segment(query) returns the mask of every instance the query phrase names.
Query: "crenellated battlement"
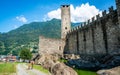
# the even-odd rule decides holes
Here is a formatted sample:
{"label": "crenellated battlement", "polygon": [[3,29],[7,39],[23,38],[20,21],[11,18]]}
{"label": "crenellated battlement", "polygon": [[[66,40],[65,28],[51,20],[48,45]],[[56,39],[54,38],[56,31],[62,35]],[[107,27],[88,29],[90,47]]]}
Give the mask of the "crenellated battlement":
{"label": "crenellated battlement", "polygon": [[109,9],[109,12],[107,14],[106,10],[102,11],[102,14],[101,15],[99,14],[93,17],[80,25],[72,29],[67,33],[69,34],[75,32],[75,31],[83,29],[87,27],[91,27],[88,25],[95,25],[93,26],[100,25],[97,23],[101,23],[101,20],[107,21],[109,18],[114,19],[118,19],[115,17],[118,17],[116,11],[117,13],[117,9],[114,9],[112,5],[111,7],[107,8]]}
{"label": "crenellated battlement", "polygon": [[117,9],[114,9],[113,6],[112,6],[108,8],[108,12],[105,10],[101,12],[102,13],[95,16],[83,23],[78,26],[71,29],[67,34],[66,38],[67,40],[66,39],[66,44],[67,46],[65,47],[68,47],[66,51],[65,49],[65,53],[68,53],[84,55],[84,54],[87,55],[99,56],[113,53],[115,52],[120,53],[120,39],[119,41],[120,37],[120,0],[116,0],[116,5]]}

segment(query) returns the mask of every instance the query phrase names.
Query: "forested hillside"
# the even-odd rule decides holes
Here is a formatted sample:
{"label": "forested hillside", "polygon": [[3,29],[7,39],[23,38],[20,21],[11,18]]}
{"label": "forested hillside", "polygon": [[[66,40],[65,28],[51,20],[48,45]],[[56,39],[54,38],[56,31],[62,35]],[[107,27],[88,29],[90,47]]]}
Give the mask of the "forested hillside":
{"label": "forested hillside", "polygon": [[[3,54],[7,54],[11,53],[15,55],[16,55],[20,52],[19,51],[22,47],[26,47],[32,50],[35,52],[34,50],[37,50],[38,48],[37,44],[38,46],[39,37],[40,35],[51,38],[60,38],[61,30],[60,32],[61,28],[61,21],[57,19],[52,19],[52,20],[44,22],[33,22],[29,24],[25,24],[18,28],[7,33],[0,33],[0,53]],[[72,23],[72,26],[77,25],[74,23]]]}

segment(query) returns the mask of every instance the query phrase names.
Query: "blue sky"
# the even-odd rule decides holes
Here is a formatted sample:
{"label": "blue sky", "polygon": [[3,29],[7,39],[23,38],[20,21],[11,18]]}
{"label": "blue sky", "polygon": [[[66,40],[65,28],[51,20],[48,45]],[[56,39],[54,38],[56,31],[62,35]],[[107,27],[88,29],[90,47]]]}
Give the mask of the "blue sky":
{"label": "blue sky", "polygon": [[[59,11],[60,5],[67,4],[71,4],[72,10],[73,16],[72,21],[74,22],[78,22],[82,19],[78,20],[74,20],[77,19],[78,19],[82,16],[79,16],[79,14],[83,14],[79,12],[83,12],[84,14],[84,9],[88,9],[86,8],[88,7],[89,11],[86,11],[89,12],[90,11],[92,14],[92,10],[95,10],[95,16],[96,14],[96,13],[100,12],[106,9],[107,10],[109,9],[107,8],[113,5],[115,9],[115,1],[113,0],[0,0],[0,32],[7,32],[13,29],[17,28],[22,25],[25,24],[36,21],[42,21],[49,20],[53,18],[57,18],[60,19],[57,16],[61,14],[57,14]],[[93,14],[89,17],[86,18],[89,18],[94,15]],[[86,13],[85,15],[89,15],[90,14]],[[76,14],[74,13],[73,12],[75,12],[76,10]],[[78,14],[79,17],[77,17]],[[79,9],[76,8],[78,7]],[[92,7],[94,8],[91,8]]]}

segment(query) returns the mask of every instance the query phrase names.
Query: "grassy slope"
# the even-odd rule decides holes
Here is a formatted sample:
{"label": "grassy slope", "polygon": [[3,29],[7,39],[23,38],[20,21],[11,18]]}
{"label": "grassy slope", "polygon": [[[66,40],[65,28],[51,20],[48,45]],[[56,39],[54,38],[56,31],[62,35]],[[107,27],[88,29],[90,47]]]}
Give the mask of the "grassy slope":
{"label": "grassy slope", "polygon": [[33,68],[45,73],[49,73],[50,72],[39,65],[34,65]]}
{"label": "grassy slope", "polygon": [[16,73],[16,64],[14,63],[0,63],[0,73]]}
{"label": "grassy slope", "polygon": [[96,72],[88,71],[77,69],[74,70],[79,74],[77,75],[97,75]]}

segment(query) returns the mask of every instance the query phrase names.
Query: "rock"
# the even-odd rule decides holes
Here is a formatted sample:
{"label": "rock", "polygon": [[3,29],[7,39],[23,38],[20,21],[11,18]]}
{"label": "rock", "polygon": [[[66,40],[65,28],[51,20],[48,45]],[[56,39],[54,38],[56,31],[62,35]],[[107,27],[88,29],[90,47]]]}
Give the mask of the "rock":
{"label": "rock", "polygon": [[77,75],[77,73],[71,68],[67,66],[63,63],[59,63],[55,65],[52,69],[52,75]]}
{"label": "rock", "polygon": [[[102,69],[107,69],[115,67],[120,65],[120,54],[113,54],[115,55],[110,55],[104,56],[98,59],[94,58],[96,57],[88,56],[82,56],[78,59],[69,59],[67,63],[66,64],[72,67],[75,67],[80,69],[84,69],[88,70],[95,71]],[[69,56],[68,54],[67,56]]]}
{"label": "rock", "polygon": [[98,70],[99,67],[98,66],[100,65],[99,60],[98,62],[95,58],[89,57],[82,57],[79,59],[72,59],[68,60],[68,62],[66,64],[72,67],[74,67],[80,69],[92,70],[93,71]]}
{"label": "rock", "polygon": [[57,57],[52,55],[46,54],[42,55],[41,55],[38,61],[38,65],[39,64],[50,71],[51,71],[51,69],[55,64],[55,63],[59,62],[56,60],[60,59]]}
{"label": "rock", "polygon": [[101,70],[97,71],[97,74],[102,75],[120,75],[120,66],[110,69],[106,70]]}
{"label": "rock", "polygon": [[43,65],[41,64],[45,64],[43,63],[49,61],[47,60],[52,60],[54,62],[58,62],[56,61],[60,58],[58,57],[53,55],[47,54],[43,54],[45,55],[42,55],[39,57],[38,64]]}
{"label": "rock", "polygon": [[44,61],[44,64],[42,66],[50,71],[51,71],[52,67],[56,64],[51,60],[46,60],[48,61]]}
{"label": "rock", "polygon": [[105,69],[106,67],[106,69],[115,67],[120,65],[120,55],[110,55],[106,56],[102,59],[100,67],[102,68],[100,69]]}
{"label": "rock", "polygon": [[79,59],[81,57],[79,55],[71,54],[64,54],[64,58],[67,59]]}
{"label": "rock", "polygon": [[60,56],[55,55],[43,54],[45,55],[41,55],[38,61],[39,64],[50,71],[52,74],[53,75],[77,75],[77,73],[71,68],[67,66],[63,63],[61,63],[58,61],[59,57]]}

